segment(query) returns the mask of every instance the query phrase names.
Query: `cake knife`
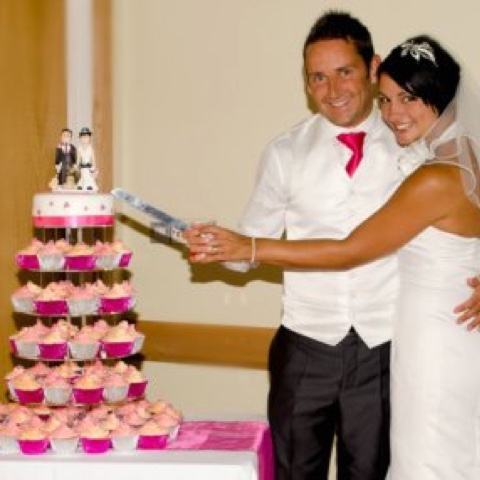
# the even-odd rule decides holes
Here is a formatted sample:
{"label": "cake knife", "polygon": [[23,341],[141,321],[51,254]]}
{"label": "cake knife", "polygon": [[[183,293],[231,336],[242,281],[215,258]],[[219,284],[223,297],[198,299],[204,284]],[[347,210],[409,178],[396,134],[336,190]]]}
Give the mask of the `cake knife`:
{"label": "cake knife", "polygon": [[[111,191],[111,193],[114,197],[124,201],[133,207],[160,221],[165,229],[159,232],[181,243],[185,243],[181,233],[189,227],[188,223],[176,218],[157,208],[147,203],[138,197],[121,188],[116,188]],[[226,261],[220,263],[226,268],[235,271],[243,273],[247,272],[251,267],[250,263],[246,261]]]}
{"label": "cake knife", "polygon": [[188,227],[188,223],[172,216],[161,210],[151,205],[134,195],[121,188],[115,188],[110,193],[116,198],[124,201],[136,209],[143,212],[161,222],[164,227],[171,231],[174,230],[181,232],[185,231]]}

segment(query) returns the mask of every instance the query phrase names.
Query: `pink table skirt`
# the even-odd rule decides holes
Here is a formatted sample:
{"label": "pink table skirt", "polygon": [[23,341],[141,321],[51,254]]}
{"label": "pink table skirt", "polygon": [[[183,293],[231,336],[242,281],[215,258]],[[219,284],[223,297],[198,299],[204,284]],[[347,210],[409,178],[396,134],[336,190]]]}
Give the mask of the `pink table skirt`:
{"label": "pink table skirt", "polygon": [[273,465],[273,455],[270,431],[266,422],[258,421],[187,421],[182,424],[177,438],[166,447],[170,450],[207,450],[252,451],[256,452],[258,459],[259,480],[274,480]]}

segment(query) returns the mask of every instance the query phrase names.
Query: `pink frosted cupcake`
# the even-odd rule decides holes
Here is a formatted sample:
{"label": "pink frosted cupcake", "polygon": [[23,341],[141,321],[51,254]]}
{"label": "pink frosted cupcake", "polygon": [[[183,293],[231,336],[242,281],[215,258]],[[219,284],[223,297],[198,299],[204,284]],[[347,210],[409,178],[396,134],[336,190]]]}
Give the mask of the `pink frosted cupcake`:
{"label": "pink frosted cupcake", "polygon": [[77,449],[79,441],[79,435],[77,431],[63,424],[58,426],[57,428],[51,431],[49,436],[52,449],[55,453],[62,454],[69,454],[75,452]]}
{"label": "pink frosted cupcake", "polygon": [[50,271],[62,270],[65,262],[64,253],[55,242],[49,241],[48,243],[42,246],[38,253],[38,257],[40,268],[41,270]]}
{"label": "pink frosted cupcake", "polygon": [[132,354],[134,346],[134,333],[128,328],[128,324],[126,322],[122,322],[121,324],[111,327],[102,340],[102,347],[107,357],[111,358],[128,356]]}
{"label": "pink frosted cupcake", "polygon": [[110,270],[114,269],[118,267],[122,256],[122,254],[114,251],[111,246],[108,242],[104,243],[97,241],[94,247],[95,263],[96,268],[104,270]]}
{"label": "pink frosted cupcake", "polygon": [[0,426],[0,445],[1,451],[10,453],[19,452],[18,438],[20,434],[20,427],[14,422],[10,420],[6,423]]}
{"label": "pink frosted cupcake", "polygon": [[104,383],[104,390],[103,395],[105,400],[112,403],[121,402],[127,398],[127,394],[129,390],[129,385],[127,381],[119,374],[111,373],[106,379]]}
{"label": "pink frosted cupcake", "polygon": [[39,344],[40,355],[42,359],[51,360],[61,360],[66,358],[68,353],[68,344],[64,333],[58,328],[52,327],[52,330],[43,338]]}
{"label": "pink frosted cupcake", "polygon": [[11,298],[13,306],[15,311],[23,313],[33,313],[35,309],[34,302],[38,295],[42,292],[42,288],[30,281],[25,285],[23,286],[14,293]]}
{"label": "pink frosted cupcake", "polygon": [[130,426],[126,424],[121,424],[120,426],[111,432],[111,439],[114,450],[119,451],[131,451],[136,449],[138,441],[139,436],[137,432]]}
{"label": "pink frosted cupcake", "polygon": [[73,359],[78,360],[92,360],[98,356],[101,343],[94,337],[93,327],[85,326],[69,341],[70,354]]}
{"label": "pink frosted cupcake", "polygon": [[11,383],[14,389],[16,397],[17,397],[19,402],[24,403],[42,403],[44,399],[44,394],[43,389],[39,383],[28,373],[24,373],[12,379]]}
{"label": "pink frosted cupcake", "polygon": [[38,331],[33,328],[29,327],[25,327],[20,330],[17,335],[13,337],[15,341],[15,347],[19,356],[25,358],[36,358],[40,355],[39,344],[41,336]]}
{"label": "pink frosted cupcake", "polygon": [[50,404],[57,405],[63,405],[67,404],[71,396],[72,391],[72,387],[70,383],[56,373],[52,372],[44,379],[44,393],[46,401]]}
{"label": "pink frosted cupcake", "polygon": [[119,263],[119,267],[120,267],[124,268],[128,266],[131,260],[132,255],[132,251],[125,246],[124,243],[119,240],[115,240],[111,245],[112,250],[120,254],[121,254],[120,260]]}
{"label": "pink frosted cupcake", "polygon": [[144,396],[148,383],[148,382],[140,371],[133,366],[129,366],[127,370],[123,375],[124,379],[128,382],[129,385],[127,397],[131,399],[138,398]]}
{"label": "pink frosted cupcake", "polygon": [[155,450],[162,449],[166,447],[169,436],[169,429],[159,426],[155,421],[151,420],[146,423],[139,429],[138,448],[145,450]]}
{"label": "pink frosted cupcake", "polygon": [[101,310],[106,313],[123,313],[133,308],[135,304],[136,300],[132,286],[127,280],[119,284],[114,284],[111,289],[106,292],[100,299],[101,305]]}
{"label": "pink frosted cupcake", "polygon": [[43,246],[42,242],[35,238],[34,238],[29,245],[25,248],[19,251],[16,255],[16,261],[18,266],[23,269],[31,269],[36,270],[40,268],[39,261],[37,255],[40,250]]}
{"label": "pink frosted cupcake", "polygon": [[111,448],[111,442],[108,431],[100,426],[93,423],[89,425],[83,424],[80,430],[80,440],[83,451],[89,454],[99,454],[104,453]]}
{"label": "pink frosted cupcake", "polygon": [[24,454],[31,455],[35,455],[42,454],[46,452],[49,446],[49,440],[46,435],[46,434],[40,427],[36,426],[28,426],[21,430],[20,435],[18,439],[18,443],[21,451]]}
{"label": "pink frosted cupcake", "polygon": [[34,301],[35,312],[41,315],[66,315],[68,312],[68,306],[66,300],[73,286],[70,282],[52,282],[38,295]]}
{"label": "pink frosted cupcake", "polygon": [[67,302],[70,315],[75,316],[90,315],[97,312],[99,305],[99,298],[90,284],[87,284],[82,287],[75,287],[72,291],[67,299]]}
{"label": "pink frosted cupcake", "polygon": [[101,380],[99,377],[92,375],[83,375],[75,381],[73,389],[73,395],[76,403],[82,404],[86,404],[101,403],[103,399],[103,388]]}
{"label": "pink frosted cupcake", "polygon": [[68,381],[72,385],[82,374],[82,370],[77,363],[72,361],[68,361],[54,368],[53,371],[61,377]]}
{"label": "pink frosted cupcake", "polygon": [[89,246],[82,242],[73,246],[71,250],[66,254],[65,259],[65,269],[68,270],[80,270],[78,271],[93,270],[95,267],[95,260],[94,251],[93,247]]}

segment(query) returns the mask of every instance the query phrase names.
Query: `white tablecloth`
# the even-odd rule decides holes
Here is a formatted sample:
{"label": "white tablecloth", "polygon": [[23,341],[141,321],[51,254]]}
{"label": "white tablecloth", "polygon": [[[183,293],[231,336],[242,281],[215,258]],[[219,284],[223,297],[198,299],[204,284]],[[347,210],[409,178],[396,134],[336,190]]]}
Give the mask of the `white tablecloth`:
{"label": "white tablecloth", "polygon": [[89,455],[81,453],[62,455],[52,453],[36,456],[26,456],[22,454],[0,453],[0,480],[6,480],[258,480],[257,467],[257,456],[255,452],[241,451],[160,451],[151,452],[137,451],[130,453],[112,452],[99,455]]}

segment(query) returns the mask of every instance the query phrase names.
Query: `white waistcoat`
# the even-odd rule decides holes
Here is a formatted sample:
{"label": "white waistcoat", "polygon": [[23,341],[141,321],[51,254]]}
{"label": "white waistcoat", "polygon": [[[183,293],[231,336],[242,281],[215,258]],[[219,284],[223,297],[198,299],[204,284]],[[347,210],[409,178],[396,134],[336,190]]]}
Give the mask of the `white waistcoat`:
{"label": "white waistcoat", "polygon": [[[334,126],[318,115],[311,117],[288,133],[279,137],[268,146],[258,176],[256,187],[240,223],[241,230],[255,236],[280,237],[285,230],[288,239],[325,238],[344,238],[359,224],[384,204],[400,182],[397,160],[399,150],[392,135],[385,127],[376,109],[365,123],[354,129],[367,131],[362,162],[351,179],[343,168],[352,153],[335,138],[342,130]],[[397,262],[395,254],[344,272],[301,270],[286,270],[284,275],[283,314],[282,322],[286,327],[303,335],[331,345],[338,344],[353,325],[366,344],[372,347],[389,340],[391,336],[397,289]]]}

